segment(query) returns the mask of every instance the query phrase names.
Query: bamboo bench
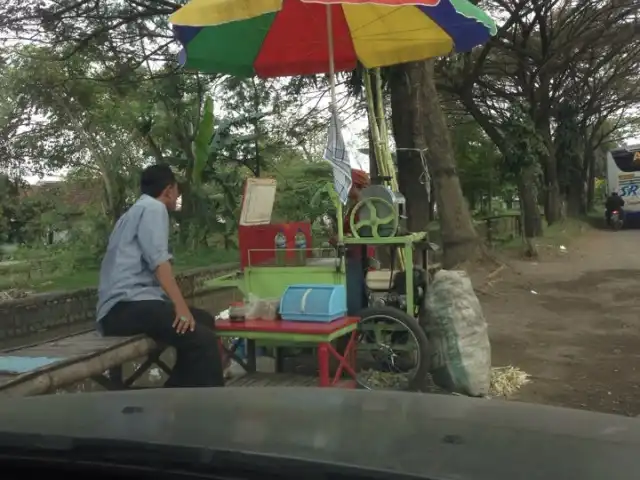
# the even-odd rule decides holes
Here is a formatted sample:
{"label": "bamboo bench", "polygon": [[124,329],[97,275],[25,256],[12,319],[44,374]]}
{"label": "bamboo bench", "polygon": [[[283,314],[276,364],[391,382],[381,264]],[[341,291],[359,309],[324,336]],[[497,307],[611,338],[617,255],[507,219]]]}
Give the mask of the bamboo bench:
{"label": "bamboo bench", "polygon": [[[55,393],[83,381],[92,380],[106,390],[120,390],[134,388],[134,383],[155,365],[169,375],[171,369],[160,357],[167,348],[143,335],[128,337],[104,337],[93,330],[73,335],[61,337],[38,343],[0,351],[0,396],[29,396]],[[317,384],[317,378],[307,375],[257,372],[227,380],[227,386],[249,387],[272,386],[309,386]],[[123,365],[143,357],[147,358],[125,378]]]}
{"label": "bamboo bench", "polygon": [[[156,365],[167,373],[171,369],[159,358],[165,348],[144,335],[129,337],[103,337],[95,331],[90,331],[11,349],[0,352],[0,395],[25,396],[54,393],[58,390],[88,379],[91,379],[107,390],[119,390],[128,388],[152,366]],[[122,365],[142,357],[148,357],[128,378],[124,378]]]}

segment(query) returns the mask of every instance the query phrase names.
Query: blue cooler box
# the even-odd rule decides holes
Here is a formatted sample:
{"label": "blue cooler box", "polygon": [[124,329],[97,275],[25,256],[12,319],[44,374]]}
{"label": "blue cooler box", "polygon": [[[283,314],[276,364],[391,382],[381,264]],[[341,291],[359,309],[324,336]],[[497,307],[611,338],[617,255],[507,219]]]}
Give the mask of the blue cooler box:
{"label": "blue cooler box", "polygon": [[347,311],[346,292],[344,285],[315,284],[311,285],[292,285],[287,288],[281,298],[280,305],[280,314],[283,320],[289,321],[318,322],[328,323],[345,316]]}

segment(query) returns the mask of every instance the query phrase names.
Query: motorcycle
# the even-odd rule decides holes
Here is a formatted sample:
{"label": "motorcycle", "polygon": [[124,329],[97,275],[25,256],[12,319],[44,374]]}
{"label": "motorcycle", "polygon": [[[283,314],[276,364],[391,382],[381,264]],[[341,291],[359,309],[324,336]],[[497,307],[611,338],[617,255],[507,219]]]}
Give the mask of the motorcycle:
{"label": "motorcycle", "polygon": [[620,230],[623,226],[623,220],[620,211],[616,210],[614,210],[611,214],[610,224],[612,229],[616,231]]}

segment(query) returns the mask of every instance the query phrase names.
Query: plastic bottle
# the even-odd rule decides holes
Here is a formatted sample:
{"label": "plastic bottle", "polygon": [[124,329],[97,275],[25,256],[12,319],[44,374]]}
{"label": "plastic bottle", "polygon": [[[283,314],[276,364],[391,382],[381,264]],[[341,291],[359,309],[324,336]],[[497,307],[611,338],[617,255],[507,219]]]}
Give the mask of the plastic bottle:
{"label": "plastic bottle", "polygon": [[274,240],[276,252],[275,251],[276,261],[277,266],[285,266],[286,262],[286,243],[287,245],[286,237],[283,231],[281,229],[276,235]]}
{"label": "plastic bottle", "polygon": [[307,243],[305,233],[299,228],[295,236],[295,240],[296,256],[298,265],[306,265],[307,255]]}

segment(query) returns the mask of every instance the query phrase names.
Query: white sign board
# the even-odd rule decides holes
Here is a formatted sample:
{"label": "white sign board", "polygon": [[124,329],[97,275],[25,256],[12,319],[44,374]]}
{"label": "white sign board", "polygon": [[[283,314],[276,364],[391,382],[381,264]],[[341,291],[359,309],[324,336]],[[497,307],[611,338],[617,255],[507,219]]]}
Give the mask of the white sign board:
{"label": "white sign board", "polygon": [[257,225],[265,225],[271,223],[271,217],[275,200],[277,184],[276,179],[256,178],[248,178],[245,185],[245,189],[240,220],[240,225],[244,226]]}

